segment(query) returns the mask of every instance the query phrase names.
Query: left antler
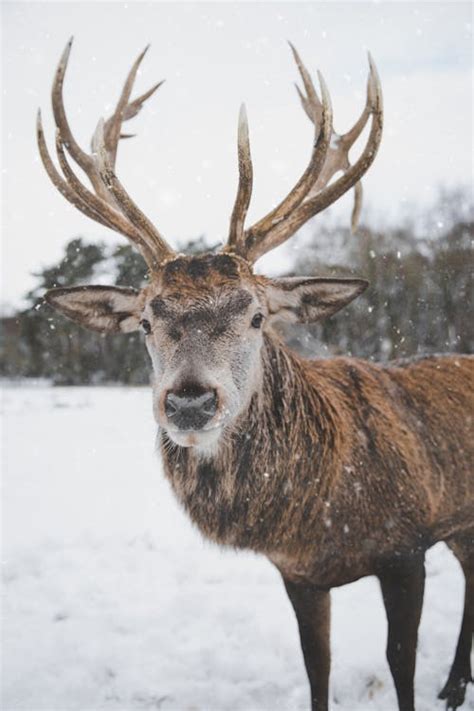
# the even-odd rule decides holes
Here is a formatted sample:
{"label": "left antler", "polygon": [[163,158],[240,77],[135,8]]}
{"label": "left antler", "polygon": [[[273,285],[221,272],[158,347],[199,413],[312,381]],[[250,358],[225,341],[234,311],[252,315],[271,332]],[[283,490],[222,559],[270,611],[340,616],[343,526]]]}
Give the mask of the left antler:
{"label": "left antler", "polygon": [[[356,190],[352,215],[352,229],[356,227],[361,208],[362,196],[361,178],[373,162],[381,140],[383,121],[382,90],[375,65],[369,53],[369,73],[366,105],[359,119],[347,133],[340,135],[335,132],[332,125],[332,114],[330,98],[323,77],[318,73],[321,90],[320,100],[310,75],[294,47],[290,44],[304,86],[305,94],[297,87],[302,106],[315,127],[314,147],[308,167],[287,197],[265,217],[246,230],[243,224],[250,200],[252,181],[252,170],[246,118],[244,112],[239,122],[239,187],[232,217],[228,243],[224,249],[239,254],[254,263],[260,256],[284,242],[312,217],[333,203],[352,187]],[[349,151],[367,124],[372,115],[371,129],[365,149],[354,165],[349,162]],[[343,175],[330,185],[330,179],[339,171],[343,171]]]}
{"label": "left antler", "polygon": [[[45,139],[40,112],[38,112],[37,135],[40,154],[49,177],[64,197],[87,216],[129,238],[138,248],[152,271],[158,269],[160,262],[174,254],[160,233],[129,196],[115,174],[115,165],[119,140],[131,136],[122,132],[122,123],[135,116],[140,110],[144,102],[161,86],[162,82],[156,84],[135,100],[130,101],[130,96],[137,73],[147,49],[142,52],[130,70],[114,112],[107,121],[100,121],[92,140],[90,155],[79,146],[70,128],[63,101],[63,85],[72,43],[72,38],[66,46],[58,66],[52,88],[52,105],[56,128],[56,148],[58,160],[63,174],[58,171],[50,156]],[[93,191],[81,182],[70,166],[67,153],[89,178]]]}

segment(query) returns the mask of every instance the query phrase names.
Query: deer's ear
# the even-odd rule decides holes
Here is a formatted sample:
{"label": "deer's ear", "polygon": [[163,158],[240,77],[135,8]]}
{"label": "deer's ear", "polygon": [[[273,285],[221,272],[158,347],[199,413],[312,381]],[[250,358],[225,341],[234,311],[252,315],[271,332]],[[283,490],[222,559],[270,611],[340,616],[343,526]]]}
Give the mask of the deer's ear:
{"label": "deer's ear", "polygon": [[129,332],[138,330],[142,305],[139,291],[131,288],[100,286],[78,286],[80,287],[56,288],[47,291],[44,297],[47,303],[59,311],[64,315],[88,329],[104,333],[112,333]]}
{"label": "deer's ear", "polygon": [[352,301],[367,288],[369,282],[359,279],[346,279],[290,277],[271,280],[266,288],[267,300],[270,317],[303,323],[315,322],[330,316]]}

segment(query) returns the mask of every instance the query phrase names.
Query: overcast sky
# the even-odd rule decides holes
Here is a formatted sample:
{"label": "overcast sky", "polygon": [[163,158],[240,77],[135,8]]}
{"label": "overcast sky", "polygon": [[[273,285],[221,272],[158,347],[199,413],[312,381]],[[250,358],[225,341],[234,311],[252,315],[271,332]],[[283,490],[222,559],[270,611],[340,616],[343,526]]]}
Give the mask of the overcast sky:
{"label": "overcast sky", "polygon": [[[358,116],[364,104],[367,69],[366,49],[370,48],[381,74],[385,100],[385,130],[380,152],[365,182],[366,205],[395,221],[407,202],[423,205],[432,200],[440,184],[472,186],[472,10],[469,2],[159,3],[3,2],[3,108],[2,115],[3,173],[3,301],[16,303],[33,282],[31,272],[58,259],[65,242],[77,235],[114,242],[117,236],[77,212],[55,191],[38,160],[34,129],[36,110],[41,105],[51,148],[54,140],[49,93],[54,70],[69,35],[75,38],[64,94],[73,129],[85,148],[99,117],[110,112],[131,62],[149,41],[152,45],[136,84],[140,93],[158,79],[168,80],[129,127],[139,136],[122,144],[117,172],[131,194],[173,244],[204,233],[211,242],[225,239],[237,183],[236,129],[239,104],[245,99],[249,116],[255,176],[250,223],[263,215],[291,188],[307,164],[313,134],[291,85],[298,76],[285,40],[294,42],[311,72],[322,69],[333,99],[336,129],[345,131]],[[346,196],[334,210],[349,221],[351,201]]]}

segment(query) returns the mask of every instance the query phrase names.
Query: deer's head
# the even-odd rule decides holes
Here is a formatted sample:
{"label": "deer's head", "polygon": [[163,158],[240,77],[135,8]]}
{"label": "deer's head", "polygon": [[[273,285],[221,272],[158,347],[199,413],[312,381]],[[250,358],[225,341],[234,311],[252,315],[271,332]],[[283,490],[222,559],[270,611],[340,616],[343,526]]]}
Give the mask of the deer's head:
{"label": "deer's head", "polygon": [[[292,49],[304,86],[304,93],[298,89],[303,108],[314,125],[314,143],[309,165],[289,195],[266,216],[251,227],[243,227],[252,192],[252,166],[245,109],[241,108],[238,133],[239,187],[232,215],[228,242],[219,253],[186,256],[175,253],[126,192],[115,173],[115,161],[123,123],[137,114],[145,100],[161,85],[157,84],[137,99],[130,101],[132,86],[144,53],[140,55],[129,73],[114,113],[107,121],[101,120],[93,137],[91,154],[84,152],[75,140],[67,120],[61,93],[71,46],[69,42],[58,66],[52,90],[53,111],[56,124],[56,150],[62,174],[57,170],[48,152],[38,114],[38,144],[43,163],[53,183],[68,200],[89,217],[127,237],[141,251],[150,271],[149,283],[140,290],[104,286],[82,286],[49,290],[44,297],[53,307],[85,327],[100,332],[127,332],[142,329],[153,365],[155,417],[175,444],[206,449],[216,444],[222,432],[246,406],[259,381],[263,336],[276,318],[310,323],[332,315],[361,293],[368,283],[358,279],[288,278],[272,279],[254,274],[252,265],[262,255],[285,241],[306,222],[354,186],[355,194],[352,223],[355,228],[361,207],[361,178],[374,160],[382,132],[382,94],[375,67],[371,59],[365,108],[353,128],[342,136],[333,131],[330,97],[320,74],[321,100],[296,50]],[[372,116],[367,145],[354,165],[349,164],[348,152]],[[71,169],[68,154],[90,179],[91,188],[85,186]],[[341,170],[342,176],[330,183],[332,177]]]}

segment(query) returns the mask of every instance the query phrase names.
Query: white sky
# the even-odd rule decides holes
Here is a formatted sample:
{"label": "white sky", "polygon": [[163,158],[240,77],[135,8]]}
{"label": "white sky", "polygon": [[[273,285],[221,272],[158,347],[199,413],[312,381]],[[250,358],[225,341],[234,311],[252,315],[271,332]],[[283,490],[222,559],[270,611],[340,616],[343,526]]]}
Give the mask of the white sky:
{"label": "white sky", "polygon": [[[237,183],[236,128],[239,104],[245,99],[249,116],[255,180],[249,223],[262,216],[292,187],[307,163],[313,134],[291,84],[298,76],[285,40],[295,43],[310,71],[322,70],[332,94],[336,129],[346,130],[359,114],[364,102],[367,69],[366,48],[370,48],[381,74],[385,103],[385,130],[380,153],[364,182],[366,205],[393,221],[407,201],[423,205],[432,200],[440,184],[472,186],[472,10],[469,2],[160,3],[18,2],[2,4],[3,54],[2,166],[3,300],[15,303],[34,282],[30,273],[59,258],[64,243],[77,234],[92,239],[118,239],[112,233],[79,213],[63,199],[51,184],[38,160],[34,128],[37,107],[41,106],[51,149],[54,141],[49,95],[53,73],[69,35],[76,35],[64,92],[74,133],[86,147],[98,118],[112,108],[126,73],[139,51],[150,41],[153,45],[143,64],[136,91],[140,93],[156,81],[166,77],[167,82],[128,126],[139,136],[121,144],[117,171],[129,192],[173,244],[205,233],[211,242],[225,239]],[[344,197],[333,211],[349,219],[351,198]],[[277,266],[278,256],[267,264]]]}

